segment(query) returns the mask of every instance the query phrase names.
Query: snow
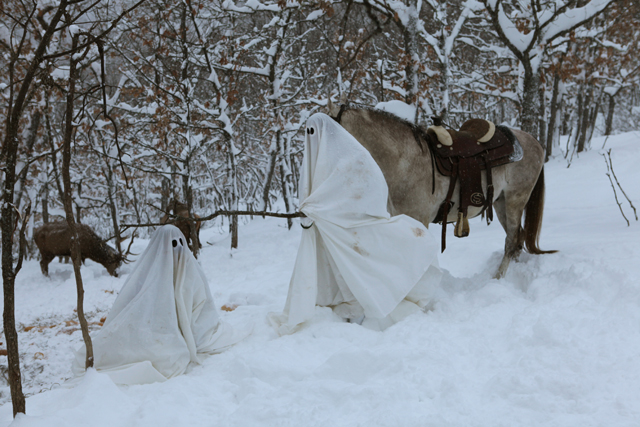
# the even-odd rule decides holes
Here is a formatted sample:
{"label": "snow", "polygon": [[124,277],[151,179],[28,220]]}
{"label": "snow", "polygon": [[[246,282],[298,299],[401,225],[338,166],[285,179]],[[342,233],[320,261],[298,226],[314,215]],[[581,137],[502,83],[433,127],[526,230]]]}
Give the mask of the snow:
{"label": "snow", "polygon": [[569,9],[560,14],[558,14],[555,8],[548,8],[541,14],[540,18],[541,26],[546,27],[542,39],[543,43],[554,38],[560,34],[569,30],[587,21],[592,17],[598,14],[612,3],[612,0],[592,0],[581,7],[577,7]]}
{"label": "snow", "polygon": [[375,110],[376,109],[388,112],[393,114],[412,123],[415,121],[416,107],[412,105],[406,104],[405,102],[397,100],[391,100],[393,101],[381,102],[375,106]]}
{"label": "snow", "polygon": [[70,25],[68,28],[69,35],[72,37],[73,37],[81,31],[80,29],[81,28],[76,25]]}
{"label": "snow", "polygon": [[317,19],[323,15],[325,11],[321,10],[315,10],[308,14],[308,15],[306,18],[307,21],[312,21]]}
{"label": "snow", "polygon": [[[29,395],[26,415],[17,417],[14,426],[275,426],[635,426],[640,418],[640,258],[640,223],[632,219],[628,228],[616,205],[602,156],[596,149],[574,157],[569,167],[562,155],[552,159],[545,167],[547,196],[541,248],[560,250],[557,254],[536,256],[523,254],[502,280],[491,279],[502,257],[504,235],[497,221],[487,227],[480,219],[471,220],[471,235],[464,239],[448,238],[446,252],[439,258],[445,274],[441,284],[433,287],[433,301],[428,312],[416,313],[381,333],[337,320],[329,309],[318,309],[310,324],[291,336],[279,337],[266,321],[267,313],[283,309],[300,235],[298,224],[289,232],[283,219],[255,219],[240,228],[239,249],[229,252],[229,237],[217,225],[202,231],[205,245],[200,258],[218,306],[238,307],[220,315],[232,324],[254,321],[254,333],[240,344],[167,382],[141,386],[117,387],[104,375],[91,371],[77,384],[66,384],[73,350],[82,340],[74,320],[75,288],[71,265],[51,263],[51,279],[42,278],[37,261],[27,260],[16,282],[16,315],[19,324],[24,384]],[[640,132],[610,136],[607,142],[617,177],[631,200],[640,205],[640,143]],[[109,309],[132,266],[123,267],[120,278],[109,277],[103,267],[88,260],[83,270],[89,322],[97,322]],[[10,402],[0,407],[0,426],[10,425],[12,419]],[[140,252],[146,241],[137,240],[132,251]],[[1,387],[3,401],[8,401],[8,386]],[[595,138],[592,147],[601,147],[605,138]],[[622,206],[629,218],[633,218],[628,204]],[[38,326],[26,333],[23,326]]]}
{"label": "snow", "polygon": [[524,34],[518,30],[515,24],[510,19],[505,12],[501,3],[499,6],[498,17],[500,26],[506,37],[512,45],[514,45],[517,50],[521,52],[526,52],[529,48],[535,32],[533,31],[527,34]]}

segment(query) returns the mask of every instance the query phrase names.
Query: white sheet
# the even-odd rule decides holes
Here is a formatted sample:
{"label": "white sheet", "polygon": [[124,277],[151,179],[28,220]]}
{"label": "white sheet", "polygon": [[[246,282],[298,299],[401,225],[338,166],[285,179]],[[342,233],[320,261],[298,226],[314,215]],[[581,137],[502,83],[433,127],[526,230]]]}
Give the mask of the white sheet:
{"label": "white sheet", "polygon": [[[141,384],[161,381],[184,373],[190,362],[200,363],[204,355],[219,352],[241,340],[246,334],[239,333],[220,320],[204,273],[186,245],[186,239],[178,228],[166,224],[154,233],[148,246],[136,263],[134,268],[120,292],[102,328],[92,337],[94,352],[94,366],[98,371],[107,373],[117,384]],[[76,353],[73,370],[76,375],[84,373],[85,349],[83,345]]]}
{"label": "white sheet", "polygon": [[308,217],[301,221],[304,228],[284,310],[281,315],[273,314],[268,317],[280,334],[294,332],[297,326],[313,317],[315,305],[332,307],[335,313],[344,318],[355,319],[365,316],[370,325],[377,324],[382,328],[401,318],[400,312],[407,312],[405,305],[399,304],[406,298],[420,305],[426,303],[425,289],[431,282],[440,280],[440,271],[437,266],[438,243],[421,223],[405,215],[401,215],[391,218],[387,210],[388,187],[381,171],[367,150],[343,128],[327,115],[315,114],[308,121],[303,164],[299,188],[300,210]]}

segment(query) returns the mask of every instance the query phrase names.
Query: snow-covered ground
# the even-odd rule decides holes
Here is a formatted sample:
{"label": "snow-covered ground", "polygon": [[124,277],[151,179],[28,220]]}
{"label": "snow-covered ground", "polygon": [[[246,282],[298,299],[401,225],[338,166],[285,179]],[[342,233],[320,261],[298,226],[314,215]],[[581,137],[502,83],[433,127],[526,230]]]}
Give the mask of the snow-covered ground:
{"label": "snow-covered ground", "polygon": [[[238,306],[233,312],[222,312],[223,319],[233,324],[254,322],[252,336],[224,353],[213,356],[184,375],[163,383],[118,388],[104,375],[92,371],[74,387],[63,384],[70,375],[71,351],[82,343],[75,320],[75,285],[70,265],[51,263],[51,279],[42,278],[37,261],[27,261],[16,282],[16,309],[25,389],[28,394],[27,415],[16,419],[15,426],[397,426],[640,426],[640,226],[620,192],[631,224],[628,228],[616,205],[602,156],[596,148],[574,158],[569,168],[564,157],[554,158],[546,167],[547,198],[541,248],[560,250],[557,254],[538,256],[523,254],[502,280],[491,279],[502,256],[504,234],[497,221],[488,227],[478,219],[471,221],[471,235],[464,239],[448,238],[447,251],[439,258],[445,274],[441,284],[433,289],[433,301],[428,312],[415,314],[381,333],[336,320],[328,309],[318,308],[315,320],[294,335],[279,337],[265,320],[268,312],[279,312],[283,308],[300,235],[299,225],[288,231],[284,220],[256,219],[241,228],[239,249],[230,254],[228,237],[215,227],[204,230],[204,240],[213,243],[204,249],[200,259],[218,306]],[[132,266],[124,267],[120,279],[110,277],[102,267],[89,261],[83,271],[86,289],[85,305],[94,330],[106,315]],[[615,171],[627,195],[640,207],[640,132],[608,138]],[[10,402],[0,407],[0,426],[12,422]],[[9,392],[7,385],[1,386],[2,400],[7,403]],[[605,139],[595,139],[592,147],[601,147]],[[6,369],[6,357],[0,355],[0,368]],[[138,249],[143,249],[146,242],[137,241]]]}

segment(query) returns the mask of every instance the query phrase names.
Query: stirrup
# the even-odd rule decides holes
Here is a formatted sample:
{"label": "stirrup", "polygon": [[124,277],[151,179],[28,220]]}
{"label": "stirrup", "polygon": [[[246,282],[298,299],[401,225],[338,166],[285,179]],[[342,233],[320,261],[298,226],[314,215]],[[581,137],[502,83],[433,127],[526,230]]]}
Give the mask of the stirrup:
{"label": "stirrup", "polygon": [[470,232],[469,222],[467,216],[462,213],[464,212],[459,211],[457,221],[454,230],[454,235],[459,238],[468,236]]}

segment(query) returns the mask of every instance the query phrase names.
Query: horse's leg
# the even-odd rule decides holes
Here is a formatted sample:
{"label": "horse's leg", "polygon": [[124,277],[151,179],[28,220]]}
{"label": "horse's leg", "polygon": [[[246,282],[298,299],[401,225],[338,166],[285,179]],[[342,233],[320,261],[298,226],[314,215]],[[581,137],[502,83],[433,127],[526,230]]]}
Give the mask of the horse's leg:
{"label": "horse's leg", "polygon": [[493,208],[499,221],[505,232],[507,232],[506,212],[505,199],[504,194],[500,194],[498,198],[493,202]]}
{"label": "horse's leg", "polygon": [[[498,219],[508,237],[508,230],[506,209],[504,192],[493,202],[494,213],[495,212]],[[506,247],[505,250],[505,254],[499,267],[494,278],[498,279],[504,276],[508,267],[510,262],[510,258],[506,256]]]}
{"label": "horse's leg", "polygon": [[505,191],[494,204],[495,210],[499,220],[506,232],[505,247],[505,252],[503,258],[495,276],[496,280],[504,277],[511,261],[512,260],[517,260],[523,248],[524,235],[521,223],[524,209],[528,200],[529,193],[525,192],[509,193]]}

